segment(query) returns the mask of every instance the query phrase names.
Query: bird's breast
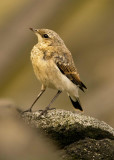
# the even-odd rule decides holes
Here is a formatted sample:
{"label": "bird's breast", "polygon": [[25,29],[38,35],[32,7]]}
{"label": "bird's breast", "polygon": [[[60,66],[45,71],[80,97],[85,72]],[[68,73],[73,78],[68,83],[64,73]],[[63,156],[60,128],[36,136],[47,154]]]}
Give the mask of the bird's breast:
{"label": "bird's breast", "polygon": [[34,71],[36,76],[41,82],[42,83],[47,87],[54,88],[56,88],[55,84],[56,84],[58,80],[57,76],[57,72],[56,68],[52,59],[45,59],[44,57],[44,53],[42,53],[42,51],[36,48],[32,48],[34,49],[31,52],[31,59]]}
{"label": "bird's breast", "polygon": [[43,57],[44,56],[42,51],[41,51],[36,47],[34,45],[34,47],[31,52],[31,59],[34,71],[37,78],[44,84],[46,83],[47,77],[47,73],[46,75],[47,69],[47,64]]}
{"label": "bird's breast", "polygon": [[75,92],[76,88],[76,85],[71,82],[65,75],[63,75],[56,65],[53,59],[52,58],[47,60],[47,59],[42,58],[44,57],[42,51],[38,49],[35,48],[35,51],[34,49],[34,47],[31,53],[31,59],[34,71],[36,76],[46,87],[55,88],[59,90],[65,90],[69,92]]}

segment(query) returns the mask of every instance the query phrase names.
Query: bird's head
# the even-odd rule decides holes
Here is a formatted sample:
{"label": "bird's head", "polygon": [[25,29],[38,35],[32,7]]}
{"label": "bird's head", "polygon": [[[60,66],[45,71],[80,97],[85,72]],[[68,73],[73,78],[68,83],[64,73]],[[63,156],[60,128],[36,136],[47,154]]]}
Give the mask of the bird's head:
{"label": "bird's head", "polygon": [[64,44],[63,40],[61,39],[57,33],[52,30],[46,29],[36,29],[30,28],[30,30],[31,30],[35,33],[38,38],[38,43],[42,43],[46,45],[47,46],[59,46]]}

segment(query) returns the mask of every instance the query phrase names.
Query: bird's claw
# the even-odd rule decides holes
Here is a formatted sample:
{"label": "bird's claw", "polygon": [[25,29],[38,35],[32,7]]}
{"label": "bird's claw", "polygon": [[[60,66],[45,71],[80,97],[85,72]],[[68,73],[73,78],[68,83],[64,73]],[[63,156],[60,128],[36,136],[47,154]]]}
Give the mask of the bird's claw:
{"label": "bird's claw", "polygon": [[41,111],[40,115],[37,117],[39,118],[43,115],[45,115],[46,117],[46,115],[48,111],[48,110],[52,110],[56,108],[51,108],[47,107],[43,110],[38,110]]}
{"label": "bird's claw", "polygon": [[30,108],[22,112],[22,114],[28,112],[32,112],[32,109]]}

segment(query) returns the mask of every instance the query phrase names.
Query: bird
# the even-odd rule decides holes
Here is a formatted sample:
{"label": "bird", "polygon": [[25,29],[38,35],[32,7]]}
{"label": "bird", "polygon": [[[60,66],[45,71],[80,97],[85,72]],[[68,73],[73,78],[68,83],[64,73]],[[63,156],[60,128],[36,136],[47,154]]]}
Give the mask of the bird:
{"label": "bird", "polygon": [[34,46],[31,52],[31,56],[30,56],[34,72],[37,78],[41,83],[41,88],[40,92],[33,103],[32,104],[30,108],[24,111],[25,112],[32,112],[32,109],[34,105],[44,92],[45,92],[46,88],[52,88],[57,90],[57,92],[47,107],[43,110],[41,114],[45,113],[49,110],[51,105],[60,94],[64,91],[67,93],[69,98],[70,98],[71,102],[75,109],[80,109],[78,110],[83,111],[79,98],[78,90],[80,89],[84,92],[87,88],[84,84],[80,79],[78,72],[73,60],[72,55],[68,48],[66,46],[64,42],[61,38],[55,31],[48,29],[38,29],[30,28],[30,30],[34,32],[38,39],[38,43]]}

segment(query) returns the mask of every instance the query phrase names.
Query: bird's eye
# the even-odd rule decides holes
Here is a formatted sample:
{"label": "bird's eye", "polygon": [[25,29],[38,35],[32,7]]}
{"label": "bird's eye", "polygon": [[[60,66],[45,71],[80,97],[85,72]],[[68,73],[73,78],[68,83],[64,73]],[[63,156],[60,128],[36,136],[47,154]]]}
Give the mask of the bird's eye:
{"label": "bird's eye", "polygon": [[43,36],[44,38],[48,38],[50,37],[46,34],[44,34]]}

